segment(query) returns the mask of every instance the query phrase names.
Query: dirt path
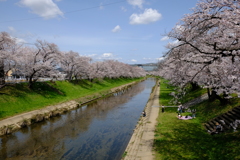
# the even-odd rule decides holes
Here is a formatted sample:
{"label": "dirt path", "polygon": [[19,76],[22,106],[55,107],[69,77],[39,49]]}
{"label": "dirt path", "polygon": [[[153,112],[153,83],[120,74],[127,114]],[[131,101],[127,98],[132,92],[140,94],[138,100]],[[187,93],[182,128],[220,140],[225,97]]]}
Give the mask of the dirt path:
{"label": "dirt path", "polygon": [[201,96],[190,101],[182,105],[186,108],[188,108],[194,105],[202,102],[203,101],[208,99],[208,97],[207,93],[203,95],[201,95]]}
{"label": "dirt path", "polygon": [[155,89],[150,97],[150,100],[149,100],[145,109],[147,116],[145,117],[141,117],[136,127],[132,136],[126,149],[126,156],[122,159],[127,160],[153,160],[155,156],[154,157],[153,144],[154,140],[155,128],[159,111],[159,96],[160,88],[159,86],[155,88]]}

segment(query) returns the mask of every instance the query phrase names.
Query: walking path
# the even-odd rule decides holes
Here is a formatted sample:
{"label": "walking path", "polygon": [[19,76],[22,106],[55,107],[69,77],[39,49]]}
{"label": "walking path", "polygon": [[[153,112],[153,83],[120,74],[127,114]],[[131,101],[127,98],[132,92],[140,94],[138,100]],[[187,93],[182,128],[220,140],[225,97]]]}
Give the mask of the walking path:
{"label": "walking path", "polygon": [[[190,101],[183,104],[184,108],[187,109],[192,106],[202,102],[203,101],[208,99],[208,97],[207,93],[205,94],[204,94]],[[177,106],[163,106],[166,107],[179,107]]]}
{"label": "walking path", "polygon": [[154,140],[155,128],[159,111],[159,96],[160,88],[159,86],[155,88],[155,89],[151,95],[149,100],[145,109],[147,117],[141,117],[136,127],[132,136],[126,149],[126,156],[122,159],[127,160],[153,160],[154,158],[153,144]]}
{"label": "walking path", "polygon": [[203,101],[208,99],[208,97],[207,93],[202,95],[201,96],[190,101],[186,103],[184,103],[184,108],[188,108],[192,106],[202,102]]}

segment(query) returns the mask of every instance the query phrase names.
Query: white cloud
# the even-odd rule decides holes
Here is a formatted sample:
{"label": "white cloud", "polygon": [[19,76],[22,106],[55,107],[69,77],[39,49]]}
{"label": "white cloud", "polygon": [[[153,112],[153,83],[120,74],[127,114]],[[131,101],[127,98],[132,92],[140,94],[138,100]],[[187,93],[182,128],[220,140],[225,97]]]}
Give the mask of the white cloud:
{"label": "white cloud", "polygon": [[99,9],[102,9],[100,10],[104,9],[103,4],[104,3],[100,3]]}
{"label": "white cloud", "polygon": [[180,25],[176,25],[174,28],[175,31],[180,34],[184,31],[185,28],[184,27]]}
{"label": "white cloud", "polygon": [[114,53],[104,53],[100,55],[96,55],[95,58],[96,59],[101,60],[112,59],[116,59],[113,57],[116,57],[112,54]]}
{"label": "white cloud", "polygon": [[11,36],[10,36],[12,39],[16,41],[16,43],[28,43],[23,39],[19,38]]}
{"label": "white cloud", "polygon": [[145,58],[145,57],[142,59],[147,60],[151,60],[151,58]]}
{"label": "white cloud", "polygon": [[10,26],[7,28],[11,31],[9,32],[16,32],[15,28]]}
{"label": "white cloud", "polygon": [[140,14],[135,14],[135,13],[130,16],[130,24],[134,25],[141,24],[148,24],[154,22],[155,22],[161,19],[162,15],[159,13],[158,12],[158,11],[151,8],[147,9],[145,9],[144,13]]}
{"label": "white cloud", "polygon": [[98,55],[96,54],[91,54],[86,56],[92,57],[96,57]]}
{"label": "white cloud", "polygon": [[142,6],[144,2],[144,0],[127,0],[127,1],[130,5],[137,6],[140,8],[142,8]]}
{"label": "white cloud", "polygon": [[118,24],[113,30],[112,28],[112,32],[115,32],[113,33],[118,32],[122,29],[121,28]]}
{"label": "white cloud", "polygon": [[161,38],[161,41],[165,41],[170,39],[169,38],[168,36],[163,36],[165,37]]}
{"label": "white cloud", "polygon": [[17,44],[18,43],[26,43],[28,42],[23,39],[19,38],[15,38]]}
{"label": "white cloud", "polygon": [[103,53],[102,57],[104,58],[108,58],[113,57],[113,54],[111,53]]}
{"label": "white cloud", "polygon": [[97,54],[92,55],[91,57],[96,60],[119,60],[123,58],[119,57],[118,57],[112,53],[108,52],[110,53],[104,53],[100,55],[95,55]]}
{"label": "white cloud", "polygon": [[166,48],[172,49],[171,48],[179,45],[180,43],[180,41],[178,40],[174,40],[176,41],[170,42],[166,45]]}
{"label": "white cloud", "polygon": [[125,12],[128,10],[124,7],[122,6],[121,6],[121,10]]}
{"label": "white cloud", "polygon": [[164,60],[164,57],[159,57],[161,58],[156,58],[158,62],[159,61]]}
{"label": "white cloud", "polygon": [[61,16],[63,16],[63,13],[58,7],[52,0],[21,0],[20,3],[22,5],[31,9],[31,12],[40,16],[46,19],[53,18],[54,18],[60,15]]}
{"label": "white cloud", "polygon": [[137,62],[137,60],[133,59],[132,58],[131,62]]}
{"label": "white cloud", "polygon": [[15,40],[17,44],[18,43],[27,43],[24,39],[20,38],[16,38],[20,36],[21,37],[23,37],[23,35],[19,35],[19,34],[15,28],[11,26],[8,27],[8,28],[11,34],[11,38]]}
{"label": "white cloud", "polygon": [[178,45],[179,44],[179,40],[176,40],[171,43],[174,44]]}

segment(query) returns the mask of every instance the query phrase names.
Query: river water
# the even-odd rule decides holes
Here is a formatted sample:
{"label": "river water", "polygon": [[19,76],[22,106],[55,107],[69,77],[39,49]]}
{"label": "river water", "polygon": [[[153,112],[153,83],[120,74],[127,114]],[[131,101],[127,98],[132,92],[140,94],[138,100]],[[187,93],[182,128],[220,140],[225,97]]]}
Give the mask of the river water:
{"label": "river water", "polygon": [[152,88],[155,84],[155,79],[148,79],[143,82],[138,83],[126,91],[118,93],[106,98],[98,100],[92,103],[83,106],[75,110],[70,111],[60,116],[52,118],[43,122],[37,123],[11,134],[0,137],[0,159],[23,160],[119,160],[124,152],[133,132],[133,131],[149,98]]}

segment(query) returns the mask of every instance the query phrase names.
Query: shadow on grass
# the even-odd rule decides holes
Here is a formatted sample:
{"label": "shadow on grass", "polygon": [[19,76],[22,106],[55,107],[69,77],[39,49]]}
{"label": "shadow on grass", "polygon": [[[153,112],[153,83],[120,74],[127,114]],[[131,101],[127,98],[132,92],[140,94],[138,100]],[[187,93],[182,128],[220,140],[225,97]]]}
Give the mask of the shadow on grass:
{"label": "shadow on grass", "polygon": [[36,93],[41,95],[46,98],[53,98],[59,96],[66,96],[66,94],[62,91],[55,87],[51,85],[46,82],[38,82],[34,83],[34,84],[32,88],[32,91]]}
{"label": "shadow on grass", "polygon": [[93,87],[91,86],[93,86],[91,82],[87,80],[73,80],[69,81],[69,82],[75,85],[79,85],[81,87],[85,89],[89,89]]}
{"label": "shadow on grass", "polygon": [[207,100],[204,101],[194,106],[197,110],[197,114],[201,115],[205,115],[200,117],[199,117],[202,122],[206,122],[224,113],[225,113],[234,107],[234,106],[227,104],[229,105],[221,105],[219,100],[216,100],[212,102],[210,102]]}
{"label": "shadow on grass", "polygon": [[[128,78],[123,79],[121,78],[114,79],[108,78],[104,78],[104,80],[98,79],[94,80],[94,83],[98,84],[100,86],[105,87],[109,86],[108,83],[112,84],[110,83],[116,83],[116,80],[118,83],[125,82],[128,80],[131,81],[135,79],[137,80],[137,78],[132,78],[134,79]],[[102,82],[105,81],[105,83]]]}
{"label": "shadow on grass", "polygon": [[34,94],[35,93],[36,93],[48,98],[54,97],[58,95],[58,96],[60,95],[65,96],[65,93],[62,91],[53,86],[48,84],[49,83],[43,82],[35,82],[30,90],[27,83],[22,83],[9,85],[5,87],[5,88],[0,91],[4,93],[5,93],[6,96],[4,97],[19,97],[24,98],[30,93]]}
{"label": "shadow on grass", "polygon": [[[92,82],[102,87],[104,87],[108,86],[106,83],[103,83],[103,80],[100,79],[96,79]],[[107,80],[104,79],[104,80],[105,82],[109,83],[109,79],[105,79]],[[111,82],[110,81],[110,83],[111,83]]]}
{"label": "shadow on grass", "polygon": [[10,96],[19,97],[23,97],[27,95],[25,94],[31,92],[31,90],[27,87],[27,83],[18,83],[16,84],[8,84],[3,88],[1,89],[1,93],[4,93],[1,95],[5,95],[6,97]]}

